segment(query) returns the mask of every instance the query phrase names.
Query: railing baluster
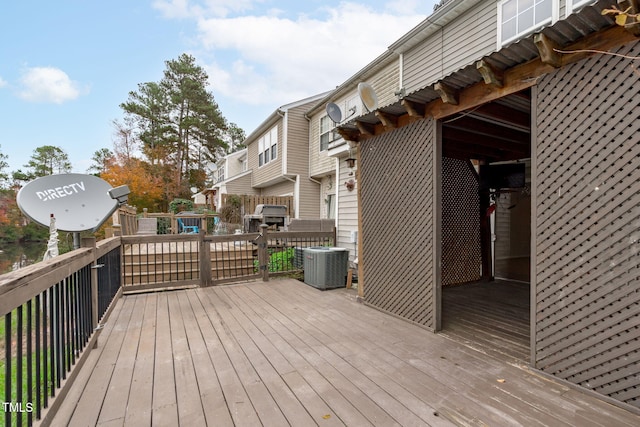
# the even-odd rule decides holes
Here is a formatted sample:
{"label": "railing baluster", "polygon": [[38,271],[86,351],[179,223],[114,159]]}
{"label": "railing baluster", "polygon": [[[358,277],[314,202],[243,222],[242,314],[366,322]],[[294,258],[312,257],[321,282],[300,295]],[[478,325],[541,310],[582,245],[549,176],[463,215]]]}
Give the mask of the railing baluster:
{"label": "railing baluster", "polygon": [[49,302],[50,302],[50,293],[51,289],[49,289],[42,294],[43,297],[42,302],[43,306],[42,313],[43,330],[42,328],[43,341],[42,364],[43,371],[42,382],[43,388],[42,393],[44,402],[43,403],[43,408],[48,408],[48,394],[49,374],[48,363],[47,361],[49,356],[48,339],[50,337],[48,325],[48,319],[47,314],[51,310]]}
{"label": "railing baluster", "polygon": [[[22,406],[23,400],[23,323],[23,304],[16,308],[17,314],[16,343],[16,396],[15,403]],[[16,419],[18,427],[22,425],[22,413],[21,411],[22,407],[20,407],[16,414]]]}
{"label": "railing baluster", "polygon": [[35,404],[36,418],[40,420],[41,414],[41,384],[42,380],[41,373],[41,361],[42,357],[41,350],[41,323],[40,319],[41,313],[41,295],[36,295],[35,300],[35,400],[36,400]]}
{"label": "railing baluster", "polygon": [[[32,405],[33,401],[33,347],[32,343],[33,337],[33,300],[29,300],[27,303],[27,335],[26,339],[27,365],[27,380],[26,384],[27,390],[27,403]],[[31,426],[33,422],[32,413],[30,409],[27,414],[27,425]]]}
{"label": "railing baluster", "polygon": [[[12,314],[10,312],[5,315],[5,395],[4,402],[12,402],[12,380],[11,382],[12,374],[11,350],[12,346]],[[11,411],[5,411],[5,425],[10,427],[12,415]]]}
{"label": "railing baluster", "polygon": [[50,390],[48,388],[48,393],[52,398],[55,394],[56,374],[56,366],[55,353],[56,345],[55,330],[58,326],[58,319],[56,319],[54,310],[55,304],[56,285],[49,289],[49,362],[49,371],[50,377],[47,386]]}

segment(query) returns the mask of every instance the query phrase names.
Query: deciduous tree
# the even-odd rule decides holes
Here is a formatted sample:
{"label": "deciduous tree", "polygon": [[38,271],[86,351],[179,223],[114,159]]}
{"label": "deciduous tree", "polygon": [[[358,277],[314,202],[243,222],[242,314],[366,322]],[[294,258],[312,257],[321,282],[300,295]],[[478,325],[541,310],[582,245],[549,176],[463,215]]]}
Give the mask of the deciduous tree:
{"label": "deciduous tree", "polygon": [[108,182],[113,186],[128,185],[130,192],[128,203],[140,209],[147,208],[156,211],[163,205],[164,199],[164,184],[162,179],[157,175],[152,173],[150,165],[142,160],[133,158],[125,164],[114,162],[110,163],[106,170],[101,174],[101,178]]}

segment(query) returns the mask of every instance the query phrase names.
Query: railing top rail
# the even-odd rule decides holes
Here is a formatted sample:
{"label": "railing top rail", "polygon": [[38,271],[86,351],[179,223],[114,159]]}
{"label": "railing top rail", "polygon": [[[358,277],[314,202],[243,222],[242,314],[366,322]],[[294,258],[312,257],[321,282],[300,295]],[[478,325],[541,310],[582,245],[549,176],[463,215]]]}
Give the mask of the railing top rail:
{"label": "railing top rail", "polygon": [[95,256],[91,248],[80,248],[46,261],[41,262],[7,273],[0,275],[0,316],[4,315],[80,269],[94,261],[94,256],[99,257],[120,245],[120,237],[114,237],[97,243]]}
{"label": "railing top rail", "polygon": [[187,241],[196,241],[200,239],[199,234],[163,234],[159,235],[133,235],[121,236],[122,244],[156,243],[176,242]]}

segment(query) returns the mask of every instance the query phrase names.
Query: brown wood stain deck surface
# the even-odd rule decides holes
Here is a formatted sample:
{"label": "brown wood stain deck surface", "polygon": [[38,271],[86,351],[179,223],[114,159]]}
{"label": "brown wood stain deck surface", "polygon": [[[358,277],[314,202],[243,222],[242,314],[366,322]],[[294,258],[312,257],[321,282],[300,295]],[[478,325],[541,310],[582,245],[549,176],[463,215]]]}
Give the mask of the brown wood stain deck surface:
{"label": "brown wood stain deck surface", "polygon": [[101,426],[285,426],[368,426],[482,425],[499,426],[640,426],[640,416],[535,374],[502,353],[481,351],[357,303],[353,290],[319,291],[295,280],[285,279],[208,288],[124,296],[117,304],[85,366],[54,420],[52,425]]}

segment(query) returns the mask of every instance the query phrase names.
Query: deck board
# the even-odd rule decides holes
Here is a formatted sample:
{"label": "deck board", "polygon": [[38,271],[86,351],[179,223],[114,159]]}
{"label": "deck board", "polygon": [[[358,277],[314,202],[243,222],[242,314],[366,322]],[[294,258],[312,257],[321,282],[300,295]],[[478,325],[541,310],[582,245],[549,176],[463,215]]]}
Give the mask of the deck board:
{"label": "deck board", "polygon": [[84,365],[76,383],[54,419],[52,425],[120,425],[224,426],[289,425],[296,426],[479,425],[627,426],[640,425],[640,416],[541,376],[526,368],[526,362],[500,352],[488,352],[483,344],[465,345],[452,333],[436,334],[358,303],[352,290],[320,291],[295,280],[285,279],[208,288],[132,295],[121,298],[100,337],[98,347]]}

